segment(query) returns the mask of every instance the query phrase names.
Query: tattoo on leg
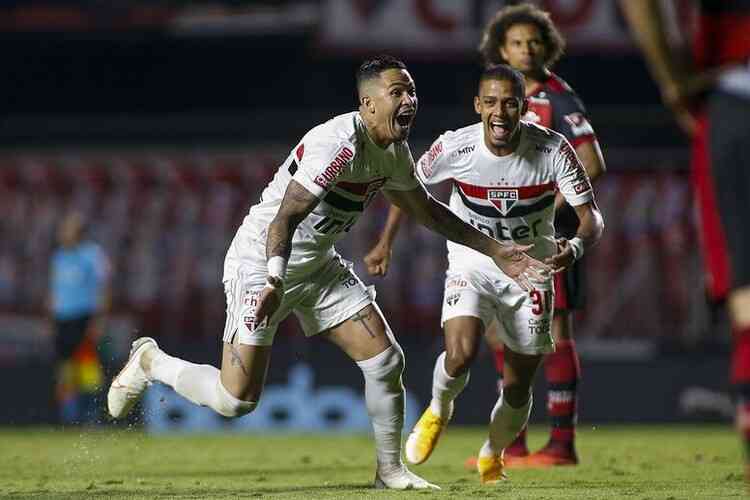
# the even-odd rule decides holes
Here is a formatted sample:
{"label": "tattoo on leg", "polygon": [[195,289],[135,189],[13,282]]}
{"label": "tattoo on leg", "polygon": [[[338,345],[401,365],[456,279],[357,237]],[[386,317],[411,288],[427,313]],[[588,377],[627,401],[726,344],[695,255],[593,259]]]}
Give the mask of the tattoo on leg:
{"label": "tattoo on leg", "polygon": [[360,311],[355,314],[351,319],[356,322],[360,322],[364,328],[371,338],[375,338],[375,334],[370,328],[366,321],[371,316],[372,312],[367,312],[369,313],[364,314]]}
{"label": "tattoo on leg", "polygon": [[230,345],[231,358],[230,362],[232,366],[239,366],[243,373],[247,376],[249,376],[248,370],[246,368],[243,363],[239,353],[234,345]]}

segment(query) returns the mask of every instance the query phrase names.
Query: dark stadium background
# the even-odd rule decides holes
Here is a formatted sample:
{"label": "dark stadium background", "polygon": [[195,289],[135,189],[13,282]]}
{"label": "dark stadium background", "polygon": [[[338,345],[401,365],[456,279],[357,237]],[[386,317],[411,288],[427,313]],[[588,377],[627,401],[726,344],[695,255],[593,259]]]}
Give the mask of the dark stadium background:
{"label": "dark stadium background", "polygon": [[[224,253],[239,222],[284,157],[308,129],[329,117],[355,109],[353,74],[364,56],[386,51],[405,59],[416,82],[420,107],[411,143],[415,157],[442,131],[471,123],[478,58],[473,50],[483,10],[504,2],[466,1],[468,15],[462,22],[472,39],[447,50],[423,41],[393,43],[386,35],[365,48],[328,38],[346,19],[329,20],[334,1],[222,2],[128,1],[111,8],[107,2],[53,0],[0,3],[0,146],[0,393],[11,396],[0,409],[0,424],[54,423],[52,342],[44,327],[43,306],[55,225],[63,207],[73,204],[91,215],[91,235],[105,247],[114,263],[114,304],[108,328],[99,347],[108,375],[121,363],[133,335],[153,335],[170,352],[195,361],[217,363],[224,318],[221,273]],[[565,31],[572,45],[555,69],[585,100],[610,170],[596,188],[607,225],[604,240],[588,258],[589,309],[580,316],[576,339],[582,356],[581,422],[634,421],[727,420],[731,417],[727,379],[728,334],[721,309],[706,303],[689,179],[687,142],[664,109],[643,63],[630,44],[613,1],[540,2],[566,18]],[[379,301],[407,354],[406,386],[422,405],[427,401],[433,362],[441,347],[439,320],[444,264],[444,241],[411,224],[398,238],[395,263],[387,279],[375,281]],[[310,364],[316,387],[349,386],[359,391],[362,382],[355,366],[320,340],[305,340],[293,319],[277,337],[269,384],[283,387],[294,364]],[[483,424],[494,400],[494,373],[489,355],[483,351],[472,373],[471,387],[460,397],[456,422]],[[338,250],[358,266],[360,277],[367,278],[360,261],[382,224],[388,206],[379,199]],[[445,13],[441,2],[396,0],[388,2],[354,2],[359,16],[376,24],[385,10],[403,3],[404,31],[420,14],[417,3]],[[575,38],[595,17],[611,29]],[[537,404],[534,419],[544,419],[544,404]]]}

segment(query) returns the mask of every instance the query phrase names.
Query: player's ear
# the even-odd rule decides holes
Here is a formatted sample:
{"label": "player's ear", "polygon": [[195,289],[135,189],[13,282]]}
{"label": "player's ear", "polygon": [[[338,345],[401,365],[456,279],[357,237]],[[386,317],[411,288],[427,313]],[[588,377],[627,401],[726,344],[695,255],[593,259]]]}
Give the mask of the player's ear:
{"label": "player's ear", "polygon": [[481,114],[480,101],[480,100],[479,96],[475,96],[474,99],[474,107],[475,111],[477,114]]}
{"label": "player's ear", "polygon": [[507,52],[502,45],[498,45],[498,55],[499,53],[501,63],[506,64],[507,59],[508,61]]}
{"label": "player's ear", "polygon": [[366,95],[365,95],[360,98],[360,101],[361,107],[371,113],[374,113],[375,110],[373,101],[370,96]]}
{"label": "player's ear", "polygon": [[528,99],[526,98],[524,98],[522,102],[521,113],[522,118],[527,112],[528,110]]}

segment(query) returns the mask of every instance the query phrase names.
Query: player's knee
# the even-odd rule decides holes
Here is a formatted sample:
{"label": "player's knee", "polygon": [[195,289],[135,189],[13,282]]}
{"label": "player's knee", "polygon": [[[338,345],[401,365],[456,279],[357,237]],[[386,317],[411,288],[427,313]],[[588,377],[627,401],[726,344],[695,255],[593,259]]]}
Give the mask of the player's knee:
{"label": "player's knee", "polygon": [[405,368],[405,359],[402,351],[400,347],[396,346],[391,346],[391,354],[389,357],[389,364],[388,364],[391,376],[391,378],[400,378],[402,375]]}
{"label": "player's knee", "polygon": [[405,366],[405,360],[402,350],[397,346],[393,345],[381,354],[385,354],[383,361],[382,368],[383,380],[396,384],[396,383],[400,383]]}
{"label": "player's knee", "polygon": [[220,380],[217,380],[216,400],[213,409],[223,416],[231,418],[240,417],[252,412],[258,405],[258,401],[246,401],[235,397],[224,387]]}
{"label": "player's knee", "polygon": [[514,408],[519,408],[524,406],[528,401],[531,396],[531,388],[522,386],[521,384],[512,384],[503,388],[503,397],[506,402],[507,400],[508,405]]}
{"label": "player's knee", "polygon": [[379,354],[367,360],[362,361],[358,363],[365,376],[395,386],[400,386],[401,382],[401,377],[404,370],[405,364],[403,353],[399,346],[392,345]]}
{"label": "player's knee", "polygon": [[446,372],[449,376],[454,377],[462,375],[468,371],[476,355],[476,349],[474,349],[470,346],[459,346],[455,348],[450,348],[446,349],[445,367]]}

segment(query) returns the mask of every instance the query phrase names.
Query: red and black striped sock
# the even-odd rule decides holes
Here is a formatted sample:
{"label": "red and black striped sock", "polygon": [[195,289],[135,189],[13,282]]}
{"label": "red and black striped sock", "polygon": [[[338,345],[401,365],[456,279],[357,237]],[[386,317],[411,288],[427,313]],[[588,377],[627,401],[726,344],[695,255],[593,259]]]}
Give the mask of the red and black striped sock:
{"label": "red and black striped sock", "polygon": [[737,416],[736,425],[741,437],[745,451],[745,458],[747,463],[750,463],[750,326],[743,329],[735,329],[733,337],[734,342],[732,354],[731,373],[731,381],[734,387],[737,399]]}
{"label": "red and black striped sock", "polygon": [[545,373],[548,384],[547,403],[547,411],[552,423],[550,445],[559,445],[572,449],[575,437],[575,428],[577,421],[577,384],[580,377],[580,364],[573,340],[556,341],[556,350],[545,358]]}
{"label": "red and black striped sock", "polygon": [[524,426],[516,438],[505,450],[505,454],[509,456],[523,456],[528,455],[527,438],[527,426]]}

